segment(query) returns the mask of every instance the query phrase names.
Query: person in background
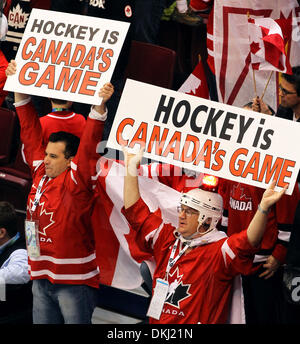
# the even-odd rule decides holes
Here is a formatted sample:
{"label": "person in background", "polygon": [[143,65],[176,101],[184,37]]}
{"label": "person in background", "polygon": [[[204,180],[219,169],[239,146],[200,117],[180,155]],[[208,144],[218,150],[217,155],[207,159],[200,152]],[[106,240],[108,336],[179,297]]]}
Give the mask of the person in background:
{"label": "person in background", "polygon": [[32,323],[32,297],[30,277],[28,271],[28,259],[25,241],[18,230],[18,222],[17,215],[14,208],[10,203],[2,201],[0,204],[0,324],[27,323]]}
{"label": "person in background", "polygon": [[199,189],[194,189],[182,195],[178,209],[178,227],[174,228],[171,224],[163,223],[160,215],[150,212],[140,195],[138,180],[138,166],[142,158],[142,149],[137,156],[130,155],[124,149],[126,171],[124,179],[124,205],[123,212],[127,220],[136,234],[136,238],[138,245],[153,255],[156,263],[154,274],[154,283],[152,300],[156,300],[159,310],[151,307],[152,301],[148,313],[151,323],[202,323],[206,324],[219,323],[226,323],[228,316],[228,310],[233,284],[234,277],[247,272],[251,266],[253,255],[258,248],[264,233],[269,208],[282,197],[285,189],[278,193],[274,191],[275,181],[264,193],[257,211],[247,229],[230,237],[217,230],[216,226],[222,215],[223,206],[222,198],[219,194]]}

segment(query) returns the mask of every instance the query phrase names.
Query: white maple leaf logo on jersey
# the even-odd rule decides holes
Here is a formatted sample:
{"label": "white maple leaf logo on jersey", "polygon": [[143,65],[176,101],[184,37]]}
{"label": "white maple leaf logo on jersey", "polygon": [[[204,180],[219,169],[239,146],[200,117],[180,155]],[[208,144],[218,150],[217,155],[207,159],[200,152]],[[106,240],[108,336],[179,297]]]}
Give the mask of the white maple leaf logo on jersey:
{"label": "white maple leaf logo on jersey", "polygon": [[13,27],[17,29],[20,28],[25,28],[29,15],[29,13],[24,13],[22,9],[18,3],[16,7],[15,7],[9,12],[8,25]]}
{"label": "white maple leaf logo on jersey", "polygon": [[[48,224],[42,228],[39,227],[39,233],[45,236],[47,236],[46,229],[48,229],[51,225],[55,223],[55,222],[53,219],[53,212],[46,212],[46,209],[45,211],[44,206],[45,202],[39,204],[40,206],[40,210],[39,219],[43,218],[43,222]],[[30,200],[30,206],[29,211],[32,216],[32,214],[31,209],[33,205],[33,202],[34,201]]]}
{"label": "white maple leaf logo on jersey", "polygon": [[244,191],[244,186],[243,188],[239,182],[238,185],[234,185],[231,191],[231,194],[232,198],[241,200],[250,201],[251,199],[251,197],[247,197]]}

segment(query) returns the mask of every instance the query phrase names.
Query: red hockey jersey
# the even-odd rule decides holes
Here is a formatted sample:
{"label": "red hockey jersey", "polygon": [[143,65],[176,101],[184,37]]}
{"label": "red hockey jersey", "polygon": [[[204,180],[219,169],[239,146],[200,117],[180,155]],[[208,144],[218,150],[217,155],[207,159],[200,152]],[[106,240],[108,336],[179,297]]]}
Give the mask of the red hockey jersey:
{"label": "red hockey jersey", "polygon": [[48,114],[40,118],[40,120],[43,132],[43,135],[45,142],[48,142],[50,134],[54,132],[62,131],[62,130],[73,134],[80,138],[84,130],[86,121],[83,115],[75,113],[71,111],[57,111]]}
{"label": "red hockey jersey", "polygon": [[[269,255],[272,255],[282,263],[284,263],[292,225],[295,212],[299,197],[298,185],[296,184],[292,196],[284,195],[280,201],[272,208],[268,216],[267,227],[261,244],[261,248],[255,257],[254,262],[262,262],[266,260]],[[235,182],[227,180],[223,180],[222,186],[220,189],[224,202],[224,211],[222,223],[228,226],[227,233],[229,235],[240,232],[242,228],[247,228],[256,211],[265,189],[260,188],[245,184]]]}
{"label": "red hockey jersey", "polygon": [[41,255],[37,258],[29,258],[30,273],[32,279],[47,279],[53,283],[82,284],[98,287],[99,283],[99,273],[96,262],[93,234],[90,222],[93,192],[91,175],[95,174],[97,160],[99,156],[96,152],[96,146],[102,134],[104,122],[88,118],[78,151],[71,164],[71,168],[62,173],[54,179],[46,178],[42,188],[42,194],[37,209],[32,213],[31,209],[38,185],[45,173],[45,169],[43,161],[45,149],[40,122],[32,104],[29,103],[16,108],[20,120],[21,130],[21,139],[25,146],[25,151],[33,152],[26,157],[32,171],[33,183],[28,199],[27,210],[27,218],[39,219],[39,231]]}
{"label": "red hockey jersey", "polygon": [[[234,277],[241,273],[249,273],[255,249],[249,244],[246,231],[240,233],[228,238],[223,235],[221,240],[216,229],[216,240],[196,247],[190,252],[180,258],[170,270],[168,278],[170,286],[159,321],[150,317],[150,323],[180,324],[185,323],[202,323],[207,324],[226,323],[229,311],[229,302],[231,298]],[[156,268],[154,274],[154,282],[158,278],[164,278],[171,251],[176,239],[174,235],[175,228],[169,224],[164,224],[159,216],[150,212],[143,200],[139,199],[133,206],[123,211],[132,228],[137,232],[136,241],[139,246],[153,255],[156,262]],[[179,251],[180,246],[175,253],[175,258]],[[206,235],[202,238],[205,242]]]}

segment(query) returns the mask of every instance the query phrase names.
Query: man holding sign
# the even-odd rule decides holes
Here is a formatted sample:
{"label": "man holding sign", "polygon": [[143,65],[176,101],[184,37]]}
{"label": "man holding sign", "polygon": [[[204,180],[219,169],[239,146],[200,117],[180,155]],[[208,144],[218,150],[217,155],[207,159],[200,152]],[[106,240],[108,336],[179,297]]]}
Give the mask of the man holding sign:
{"label": "man holding sign", "polygon": [[[93,236],[90,220],[93,192],[92,177],[96,172],[96,163],[99,157],[96,151],[96,147],[101,138],[107,113],[105,105],[113,93],[113,84],[107,83],[100,89],[99,96],[103,99],[101,104],[92,108],[78,148],[79,139],[74,135],[64,132],[53,133],[49,139],[49,143],[45,146],[42,135],[42,130],[39,119],[28,96],[20,93],[15,93],[15,106],[20,121],[21,131],[21,139],[25,147],[25,153],[30,152],[26,157],[32,172],[33,184],[28,198],[27,213],[25,227],[31,279],[33,280],[33,323],[90,323],[93,311],[96,305],[96,291],[99,285],[99,273],[96,261]],[[11,62],[7,69],[7,77],[16,73],[15,63]]]}
{"label": "man holding sign", "polygon": [[137,173],[137,169],[142,157],[142,149],[137,156],[131,156],[125,150],[125,164],[127,172],[124,179],[124,213],[128,221],[137,234],[136,239],[140,247],[153,255],[155,262],[153,297],[148,312],[151,323],[202,323],[206,324],[219,323],[226,323],[228,319],[228,310],[234,277],[241,273],[246,273],[251,266],[253,255],[260,243],[263,236],[267,219],[266,215],[269,208],[282,197],[286,188],[278,192],[274,192],[275,180],[264,193],[257,211],[247,230],[227,238],[225,234],[217,230],[216,226],[222,214],[222,199],[220,195],[209,191],[194,189],[182,195],[178,209],[179,226],[175,228],[170,224],[164,223],[159,215],[150,212],[140,195]]}

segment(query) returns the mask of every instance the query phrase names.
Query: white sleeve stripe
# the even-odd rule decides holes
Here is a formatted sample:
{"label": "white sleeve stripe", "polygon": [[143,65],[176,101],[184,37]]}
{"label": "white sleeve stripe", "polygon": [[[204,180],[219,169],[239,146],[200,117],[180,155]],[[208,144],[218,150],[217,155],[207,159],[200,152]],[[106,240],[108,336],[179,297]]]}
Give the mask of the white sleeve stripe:
{"label": "white sleeve stripe", "polygon": [[228,238],[223,244],[221,248],[221,250],[222,252],[225,265],[227,267],[226,253],[232,260],[234,259],[236,255],[235,254],[231,249],[228,244]]}
{"label": "white sleeve stripe", "polygon": [[153,240],[152,247],[154,246],[156,241],[158,237],[160,232],[164,225],[163,221],[160,226],[146,235],[144,240],[148,242],[152,237]]}
{"label": "white sleeve stripe", "polygon": [[289,242],[290,240],[290,238],[291,232],[279,231],[278,234],[278,239],[284,241]]}
{"label": "white sleeve stripe", "polygon": [[72,167],[70,168],[76,171],[77,170],[77,166],[72,160],[70,166]]}
{"label": "white sleeve stripe", "polygon": [[72,169],[70,172],[71,178],[77,186],[77,184],[78,184],[73,174],[73,173]]}
{"label": "white sleeve stripe", "polygon": [[158,163],[154,163],[152,164],[151,165],[151,175],[153,179],[158,181],[158,173],[157,169],[158,167]]}
{"label": "white sleeve stripe", "polygon": [[40,167],[43,162],[43,160],[35,160],[35,162],[34,160],[32,164],[33,166],[34,167],[35,167],[34,171],[35,171]]}
{"label": "white sleeve stripe", "polygon": [[27,160],[26,162],[26,158],[24,152],[24,144],[22,144],[21,148],[21,152],[22,158],[24,162],[24,163],[28,165]]}
{"label": "white sleeve stripe", "polygon": [[142,176],[147,177],[149,176],[148,167],[150,165],[141,165],[140,167],[142,174]]}
{"label": "white sleeve stripe", "polygon": [[257,263],[264,262],[268,259],[269,255],[260,255],[256,254],[254,257],[253,263]]}

